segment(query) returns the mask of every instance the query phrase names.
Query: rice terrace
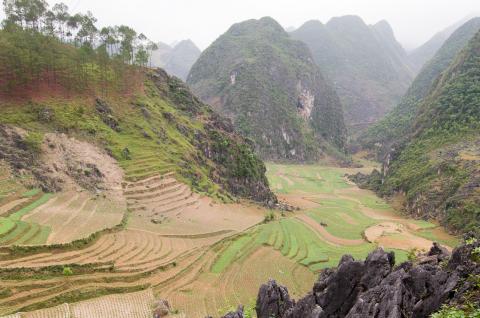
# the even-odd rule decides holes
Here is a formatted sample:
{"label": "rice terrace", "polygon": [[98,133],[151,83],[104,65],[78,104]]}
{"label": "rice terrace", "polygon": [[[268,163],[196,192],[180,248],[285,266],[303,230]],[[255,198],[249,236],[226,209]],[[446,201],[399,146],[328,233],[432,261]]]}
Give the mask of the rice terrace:
{"label": "rice terrace", "polygon": [[398,0],[248,1],[192,0],[170,1],[136,0],[1,0],[0,9],[0,318],[480,318],[480,15],[480,1],[412,1]]}
{"label": "rice terrace", "polygon": [[[109,213],[99,209],[105,199],[88,197],[81,193],[50,195],[35,191],[27,191],[19,185],[11,182],[7,169],[2,169],[1,242],[2,246],[1,269],[0,311],[3,315],[15,312],[26,312],[6,317],[65,317],[64,312],[69,311],[72,317],[102,317],[102,306],[122,308],[105,295],[113,294],[128,300],[132,317],[149,317],[154,298],[168,299],[179,316],[204,317],[210,313],[222,313],[240,303],[247,304],[246,310],[252,310],[259,285],[272,277],[288,287],[293,295],[300,296],[308,291],[317,273],[322,269],[336,265],[344,254],[350,254],[356,258],[362,259],[378,245],[395,252],[397,264],[404,261],[412,249],[427,250],[435,240],[453,248],[458,242],[433,223],[409,219],[394,211],[391,206],[369,191],[361,190],[343,176],[361,169],[308,165],[291,165],[269,164],[267,174],[271,185],[281,200],[299,208],[292,212],[269,211],[249,202],[225,204],[191,192],[189,187],[177,181],[173,173],[158,174],[123,182],[123,192],[130,211],[117,220],[118,226],[100,232],[82,243],[90,233],[81,229],[94,226],[96,213]],[[57,231],[71,233],[72,245],[35,249],[32,245],[55,241]],[[40,225],[35,217],[45,211],[60,211],[71,216],[67,219],[60,216],[45,219]],[[88,305],[100,308],[85,315],[81,308]],[[74,217],[92,221],[79,226]],[[7,248],[12,245],[27,246],[23,248]],[[159,223],[149,221],[154,214]],[[151,296],[137,297],[138,293]]]}

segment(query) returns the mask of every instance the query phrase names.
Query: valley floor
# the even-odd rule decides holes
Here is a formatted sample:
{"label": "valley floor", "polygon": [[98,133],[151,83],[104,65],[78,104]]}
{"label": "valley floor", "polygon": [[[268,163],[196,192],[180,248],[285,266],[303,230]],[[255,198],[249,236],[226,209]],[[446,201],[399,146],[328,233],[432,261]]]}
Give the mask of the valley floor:
{"label": "valley floor", "polygon": [[[54,249],[26,255],[0,254],[0,315],[20,311],[28,313],[16,317],[105,317],[106,311],[112,315],[119,310],[130,313],[129,317],[150,317],[150,309],[155,299],[166,298],[179,317],[183,315],[191,318],[220,315],[242,302],[248,310],[252,310],[259,286],[271,277],[288,287],[292,297],[299,297],[310,290],[317,274],[323,268],[336,266],[343,253],[362,259],[378,245],[395,252],[397,264],[404,261],[411,249],[427,250],[435,240],[451,248],[458,242],[434,223],[406,218],[371,192],[359,189],[344,177],[344,173],[353,173],[359,170],[309,165],[305,166],[268,164],[268,176],[272,188],[281,200],[300,208],[293,212],[274,212],[275,219],[267,223],[262,222],[268,211],[250,203],[220,204],[192,192],[171,174],[156,175],[123,183],[123,190],[130,213],[125,226],[121,229],[106,232],[85,247],[62,250]],[[20,219],[28,221],[55,204],[54,199],[47,198],[42,206],[30,209]],[[61,271],[67,267],[74,271],[71,276]],[[42,241],[51,240],[53,236],[47,232]],[[119,309],[118,301],[132,305]],[[79,203],[77,210],[88,205]],[[102,296],[107,294],[124,294],[115,296]]]}

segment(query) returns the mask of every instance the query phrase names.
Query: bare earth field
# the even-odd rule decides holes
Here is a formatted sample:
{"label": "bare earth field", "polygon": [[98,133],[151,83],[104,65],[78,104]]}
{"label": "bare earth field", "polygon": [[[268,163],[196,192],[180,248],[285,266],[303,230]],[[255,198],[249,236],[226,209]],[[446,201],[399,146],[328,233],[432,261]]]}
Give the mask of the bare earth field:
{"label": "bare earth field", "polygon": [[[37,205],[22,212],[13,227],[8,222],[13,214],[4,219],[0,226],[12,228],[0,233],[0,240],[17,231],[20,224],[36,224],[49,230],[45,243],[69,242],[106,228],[111,228],[83,244],[74,243],[67,246],[27,250],[20,252],[0,248],[0,315],[27,312],[15,317],[101,317],[123,315],[130,317],[149,317],[154,299],[167,299],[179,316],[193,317],[217,316],[242,302],[250,312],[260,284],[273,277],[286,286],[295,297],[308,292],[320,270],[337,264],[343,254],[350,254],[356,258],[363,258],[378,245],[396,252],[397,263],[405,260],[410,249],[428,249],[434,239],[452,247],[457,241],[433,223],[406,218],[393,210],[391,206],[370,192],[361,190],[345,180],[344,174],[355,170],[318,166],[268,165],[268,178],[280,199],[300,208],[294,212],[275,212],[275,221],[262,223],[267,210],[249,202],[225,204],[200,196],[178,181],[173,173],[151,174],[142,178],[130,178],[123,182],[123,196],[129,211],[123,226],[115,227],[124,215],[107,198],[91,197],[87,192],[71,191],[47,197]],[[21,195],[12,200],[0,201],[0,207],[10,211]],[[28,201],[18,201],[22,209]],[[38,194],[35,200],[40,200],[44,194]]]}

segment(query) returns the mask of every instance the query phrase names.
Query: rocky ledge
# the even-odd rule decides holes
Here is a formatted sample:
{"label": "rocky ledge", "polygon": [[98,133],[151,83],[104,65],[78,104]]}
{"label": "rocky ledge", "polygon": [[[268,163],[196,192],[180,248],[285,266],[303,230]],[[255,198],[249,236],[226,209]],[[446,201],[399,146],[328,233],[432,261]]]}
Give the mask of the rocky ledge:
{"label": "rocky ledge", "polygon": [[[472,303],[479,302],[480,252],[480,241],[470,237],[465,244],[455,249],[451,254],[438,244],[434,244],[430,251],[412,262],[406,262],[395,267],[395,256],[393,252],[389,253],[380,248],[376,249],[363,261],[354,260],[352,256],[346,255],[342,258],[337,268],[324,270],[310,293],[303,298],[297,301],[290,298],[287,288],[278,284],[273,279],[261,286],[256,303],[257,318],[363,318],[367,317],[382,318],[427,317],[440,309],[443,304],[460,306],[467,300]],[[243,308],[239,307],[237,311],[223,316],[243,318]]]}

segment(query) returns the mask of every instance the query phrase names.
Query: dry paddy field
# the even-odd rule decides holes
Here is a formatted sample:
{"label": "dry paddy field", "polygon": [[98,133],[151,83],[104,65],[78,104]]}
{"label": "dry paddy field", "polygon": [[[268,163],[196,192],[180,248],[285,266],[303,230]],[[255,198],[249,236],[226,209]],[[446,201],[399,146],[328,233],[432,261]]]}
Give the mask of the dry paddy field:
{"label": "dry paddy field", "polygon": [[38,244],[68,242],[110,227],[89,239],[47,248],[0,248],[0,315],[24,312],[11,317],[150,317],[151,305],[155,299],[166,298],[178,314],[191,318],[217,316],[242,303],[251,311],[260,284],[272,277],[286,285],[294,296],[300,296],[309,291],[319,271],[337,264],[344,253],[362,259],[377,245],[396,252],[398,262],[405,260],[410,248],[427,249],[434,240],[453,246],[457,241],[433,223],[409,219],[398,214],[386,203],[370,192],[361,190],[344,180],[345,169],[317,166],[268,165],[268,176],[273,188],[281,199],[302,208],[295,212],[275,213],[276,219],[268,223],[262,223],[267,210],[251,203],[222,204],[194,193],[165,169],[153,174],[147,166],[155,160],[145,157],[139,166],[125,167],[126,173],[123,191],[129,212],[125,222],[117,226],[124,215],[104,198],[92,198],[85,192],[64,193],[53,196],[40,193],[25,197],[26,189],[14,190],[15,198],[0,202],[0,207],[10,211],[0,220],[1,228],[11,228],[0,235],[0,240],[8,236],[8,245],[32,230],[16,230],[25,223],[31,227],[35,224],[46,233]]}

